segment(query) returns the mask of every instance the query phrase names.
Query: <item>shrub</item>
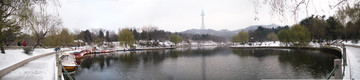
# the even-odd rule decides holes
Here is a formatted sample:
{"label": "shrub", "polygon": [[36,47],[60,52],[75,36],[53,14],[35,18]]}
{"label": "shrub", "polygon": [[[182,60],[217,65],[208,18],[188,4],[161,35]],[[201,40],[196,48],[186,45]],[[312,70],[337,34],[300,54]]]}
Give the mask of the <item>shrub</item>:
{"label": "shrub", "polygon": [[32,49],[31,47],[24,47],[23,49],[25,54],[31,55],[33,50]]}

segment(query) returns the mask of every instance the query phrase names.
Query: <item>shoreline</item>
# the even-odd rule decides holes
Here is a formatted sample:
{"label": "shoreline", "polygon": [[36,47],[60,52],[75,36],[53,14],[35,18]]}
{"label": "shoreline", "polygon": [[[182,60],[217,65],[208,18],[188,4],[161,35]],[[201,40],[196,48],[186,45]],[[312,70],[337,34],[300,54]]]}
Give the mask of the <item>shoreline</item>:
{"label": "shoreline", "polygon": [[[0,70],[0,79],[9,73],[25,65],[30,62],[40,58],[45,57],[56,53],[58,52],[49,52],[51,53],[46,53],[30,57],[20,61],[21,62],[18,62],[5,68]],[[63,51],[58,51],[61,52],[66,52],[67,50]]]}

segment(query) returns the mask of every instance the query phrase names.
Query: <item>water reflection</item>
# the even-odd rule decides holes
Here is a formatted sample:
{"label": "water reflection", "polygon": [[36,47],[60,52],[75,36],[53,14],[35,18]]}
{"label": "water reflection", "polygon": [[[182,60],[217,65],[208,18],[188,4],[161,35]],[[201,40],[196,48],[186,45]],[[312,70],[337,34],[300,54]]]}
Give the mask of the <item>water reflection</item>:
{"label": "water reflection", "polygon": [[323,78],[329,73],[333,66],[332,60],[337,57],[333,55],[318,51],[278,49],[231,49],[227,47],[213,47],[209,48],[203,47],[196,48],[186,48],[170,50],[153,50],[147,51],[125,52],[120,52],[105,54],[89,55],[89,57],[82,59],[79,70],[73,75],[76,79],[85,80],[107,80],[130,79],[134,80],[143,79],[167,80],[169,79],[201,80],[237,79],[262,79],[267,78],[267,79],[290,78]]}
{"label": "water reflection", "polygon": [[202,80],[206,80],[206,67],[205,56],[203,54],[202,59]]}
{"label": "water reflection", "polygon": [[[332,70],[333,66],[330,65],[333,65],[332,59],[333,60],[338,57],[334,56],[336,55],[328,54],[323,52],[311,50],[290,49],[289,49],[232,49],[233,53],[241,57],[250,57],[248,56],[256,57],[259,61],[263,61],[264,57],[276,56],[278,60],[281,64],[282,69],[285,69],[287,65],[290,65],[291,67],[292,72],[297,72],[293,74],[298,75],[293,77],[297,78],[323,78]],[[308,74],[310,75],[305,75]]]}

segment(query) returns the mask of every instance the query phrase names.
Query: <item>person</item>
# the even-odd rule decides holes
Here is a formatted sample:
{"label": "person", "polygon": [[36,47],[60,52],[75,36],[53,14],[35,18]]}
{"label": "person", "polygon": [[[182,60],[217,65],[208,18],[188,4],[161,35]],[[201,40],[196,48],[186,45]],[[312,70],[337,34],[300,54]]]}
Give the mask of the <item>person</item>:
{"label": "person", "polygon": [[27,45],[25,40],[23,43],[23,46],[26,46]]}
{"label": "person", "polygon": [[6,42],[6,46],[9,46],[10,45],[9,42]]}
{"label": "person", "polygon": [[57,46],[54,50],[55,50],[56,53],[58,50]]}
{"label": "person", "polygon": [[330,46],[330,43],[327,42],[327,46]]}
{"label": "person", "polygon": [[18,42],[18,46],[21,46],[21,42],[19,40]]}

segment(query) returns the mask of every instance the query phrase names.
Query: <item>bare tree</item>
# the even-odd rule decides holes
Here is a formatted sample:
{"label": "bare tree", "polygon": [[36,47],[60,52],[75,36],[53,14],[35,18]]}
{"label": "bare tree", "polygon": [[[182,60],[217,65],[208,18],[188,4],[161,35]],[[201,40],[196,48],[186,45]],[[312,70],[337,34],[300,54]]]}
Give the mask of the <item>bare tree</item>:
{"label": "bare tree", "polygon": [[34,19],[31,21],[29,21],[30,26],[29,27],[35,39],[35,43],[36,42],[34,46],[33,45],[33,49],[34,49],[39,45],[43,47],[44,47],[41,43],[42,39],[43,41],[47,35],[53,31],[61,29],[60,26],[61,28],[62,23],[61,19],[56,16],[49,15],[41,13],[36,13],[36,15],[30,19]]}
{"label": "bare tree", "polygon": [[148,32],[152,32],[159,29],[157,28],[159,27],[153,26],[144,26],[143,28],[142,26],[142,31]]}
{"label": "bare tree", "polygon": [[[305,9],[306,15],[306,17],[309,17],[309,7],[307,7],[311,4],[316,5],[318,5],[312,1],[316,1],[314,0],[249,0],[254,6],[255,9],[255,13],[257,14],[259,13],[259,9],[264,6],[268,6],[270,7],[271,15],[277,15],[284,19],[286,19],[287,14],[290,13],[293,18],[295,22],[297,22],[298,12],[303,9]],[[347,5],[351,4],[350,0],[329,0],[335,2],[335,4],[329,4],[329,8],[332,9],[340,9],[341,11],[341,7],[347,6]],[[256,15],[254,21],[259,19]],[[358,0],[354,0],[355,3],[357,3],[360,1]],[[312,7],[315,8],[316,10],[316,7]]]}
{"label": "bare tree", "polygon": [[[47,0],[0,0],[0,32],[1,30],[0,37],[0,43],[1,53],[5,53],[5,51],[3,47],[5,43],[11,43],[10,38],[14,38],[13,37],[9,37],[9,35],[12,36],[18,35],[19,34],[22,27],[21,23],[25,21],[29,17],[33,15],[28,13],[34,12],[33,8],[34,9],[37,5],[47,4]],[[38,7],[41,8],[45,8],[43,7]]]}

